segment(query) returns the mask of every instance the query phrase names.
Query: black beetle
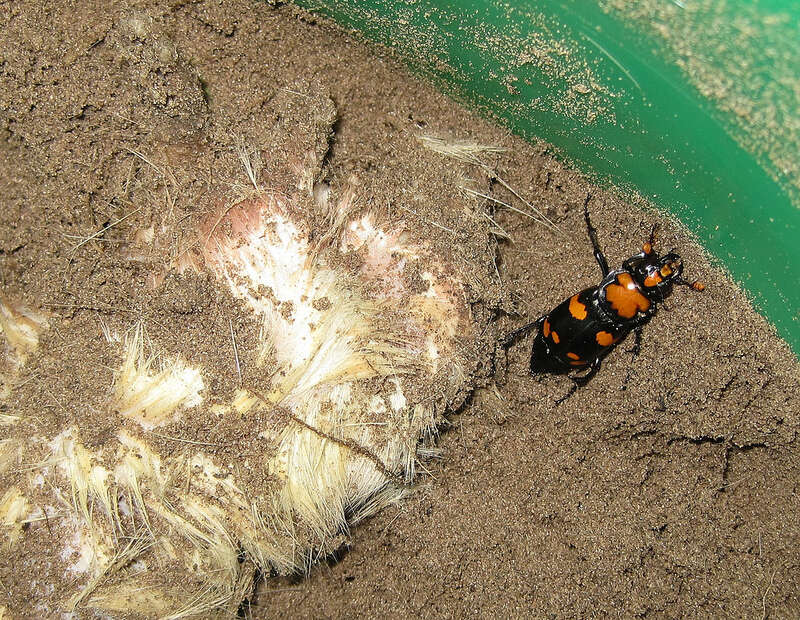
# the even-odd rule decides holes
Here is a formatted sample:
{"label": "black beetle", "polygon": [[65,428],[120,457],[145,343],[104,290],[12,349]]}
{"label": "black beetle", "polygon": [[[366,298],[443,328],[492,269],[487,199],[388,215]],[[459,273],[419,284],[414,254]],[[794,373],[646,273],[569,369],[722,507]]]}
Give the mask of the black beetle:
{"label": "black beetle", "polygon": [[642,327],[652,318],[658,307],[672,291],[674,285],[683,285],[697,291],[704,291],[704,285],[698,281],[690,282],[682,278],[683,264],[679,255],[672,251],[660,257],[654,249],[656,226],[652,230],[649,240],[643,244],[641,251],[624,261],[620,269],[611,271],[597,240],[597,233],[590,220],[588,205],[591,196],[587,196],[584,206],[584,217],[596,260],[601,269],[603,278],[599,284],[585,289],[567,298],[548,313],[509,334],[503,341],[503,346],[507,346],[533,329],[539,328],[532,347],[530,362],[531,373],[563,373],[588,368],[584,374],[572,374],[575,387],[586,384],[599,370],[603,359],[630,331],[637,330],[634,351],[638,351]]}

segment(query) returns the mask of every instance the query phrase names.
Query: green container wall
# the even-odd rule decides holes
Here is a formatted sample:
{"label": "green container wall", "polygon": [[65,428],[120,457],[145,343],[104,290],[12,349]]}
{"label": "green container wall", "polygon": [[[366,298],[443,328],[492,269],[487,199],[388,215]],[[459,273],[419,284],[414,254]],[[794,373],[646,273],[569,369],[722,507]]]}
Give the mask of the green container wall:
{"label": "green container wall", "polygon": [[800,4],[784,1],[741,2],[677,0],[519,0],[512,2],[484,0],[294,0],[298,5],[329,17],[375,41],[393,48],[414,70],[434,80],[443,91],[496,118],[523,136],[544,138],[596,179],[634,189],[679,217],[752,295],[756,305],[775,325],[796,352],[800,354],[800,207]]}

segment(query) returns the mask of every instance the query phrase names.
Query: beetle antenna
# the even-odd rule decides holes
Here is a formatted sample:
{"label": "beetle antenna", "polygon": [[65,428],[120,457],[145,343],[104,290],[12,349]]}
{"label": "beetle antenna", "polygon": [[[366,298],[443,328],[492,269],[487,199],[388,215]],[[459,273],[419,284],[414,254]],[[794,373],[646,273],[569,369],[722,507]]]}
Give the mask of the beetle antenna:
{"label": "beetle antenna", "polygon": [[705,284],[697,280],[690,282],[682,278],[676,278],[672,281],[676,284],[686,286],[695,291],[700,292],[705,291]]}
{"label": "beetle antenna", "polygon": [[651,248],[654,247],[656,240],[656,234],[659,226],[658,222],[654,222],[649,236],[649,240],[648,243],[650,244]]}
{"label": "beetle antenna", "polygon": [[597,238],[597,232],[591,221],[588,206],[592,197],[591,193],[587,193],[584,203],[584,217],[587,228],[588,235],[593,247],[593,253],[596,260],[601,269],[603,277],[606,277],[610,271],[608,265],[607,260],[603,253]]}

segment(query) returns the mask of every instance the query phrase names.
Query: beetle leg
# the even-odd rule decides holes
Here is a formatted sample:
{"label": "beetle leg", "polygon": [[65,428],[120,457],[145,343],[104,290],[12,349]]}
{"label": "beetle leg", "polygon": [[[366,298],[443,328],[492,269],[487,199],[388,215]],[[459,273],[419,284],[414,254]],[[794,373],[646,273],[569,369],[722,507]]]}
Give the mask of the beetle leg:
{"label": "beetle leg", "polygon": [[634,329],[635,339],[633,349],[632,347],[631,352],[635,358],[640,353],[641,349],[641,344],[644,322],[643,322]]}
{"label": "beetle leg", "polygon": [[[633,325],[633,328],[638,330],[649,322],[649,321],[654,315],[657,309],[656,305],[654,302],[647,311],[642,314],[637,316]],[[665,305],[660,306],[666,309]]]}
{"label": "beetle leg", "polygon": [[588,234],[593,247],[594,256],[601,269],[604,279],[610,271],[608,265],[607,260],[600,247],[597,237],[597,232],[591,222],[589,214],[588,205],[591,198],[591,194],[588,194],[584,203],[584,216],[587,227]]}
{"label": "beetle leg", "polygon": [[578,387],[577,383],[573,383],[570,388],[566,394],[555,401],[555,404],[558,405],[566,400],[574,394]]}
{"label": "beetle leg", "polygon": [[573,382],[573,383],[568,392],[560,398],[556,400],[556,404],[560,404],[573,395],[578,388],[586,385],[599,370],[601,365],[601,358],[596,358],[591,364],[588,372],[583,375],[569,375]]}
{"label": "beetle leg", "polygon": [[625,391],[627,388],[627,384],[632,374],[635,361],[641,350],[641,344],[644,322],[637,325],[634,331],[635,339],[634,346],[628,351],[632,353],[632,358],[626,376],[620,389]]}
{"label": "beetle leg", "polygon": [[521,338],[525,336],[534,329],[539,327],[545,319],[547,315],[543,315],[534,321],[523,326],[511,332],[501,339],[500,342],[501,347],[506,348]]}
{"label": "beetle leg", "polygon": [[601,365],[601,358],[597,357],[591,362],[589,371],[583,375],[575,376],[570,376],[574,382],[576,387],[581,387],[587,384],[599,370]]}

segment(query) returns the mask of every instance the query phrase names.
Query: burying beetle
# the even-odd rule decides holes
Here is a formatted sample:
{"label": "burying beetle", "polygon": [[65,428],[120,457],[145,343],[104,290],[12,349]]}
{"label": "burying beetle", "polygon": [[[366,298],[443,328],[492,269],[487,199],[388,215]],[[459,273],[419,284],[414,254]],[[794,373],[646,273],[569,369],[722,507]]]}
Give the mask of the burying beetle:
{"label": "burying beetle", "polygon": [[530,361],[530,373],[565,373],[588,367],[587,373],[570,375],[575,384],[565,398],[572,394],[577,387],[585,384],[599,371],[603,359],[630,331],[635,330],[636,338],[633,352],[638,352],[642,328],[656,312],[658,307],[672,291],[674,285],[686,286],[695,291],[702,291],[706,287],[698,281],[690,282],[682,278],[683,264],[679,255],[672,251],[660,257],[654,249],[656,226],[652,229],[649,239],[638,253],[624,261],[620,269],[611,271],[597,240],[597,233],[590,219],[588,205],[591,196],[587,195],[584,205],[584,217],[596,260],[604,276],[599,284],[585,289],[569,297],[544,316],[512,332],[502,340],[502,345],[506,347],[535,328],[539,330],[533,343]]}

